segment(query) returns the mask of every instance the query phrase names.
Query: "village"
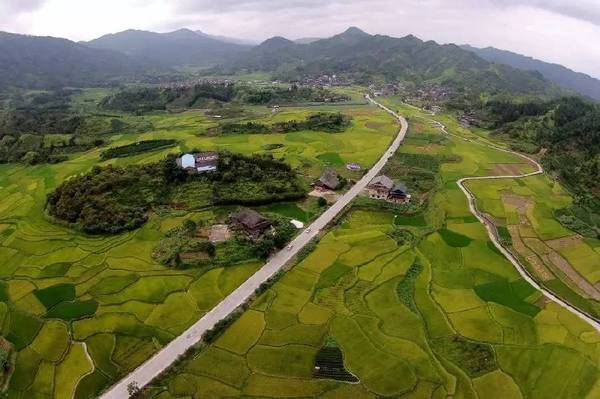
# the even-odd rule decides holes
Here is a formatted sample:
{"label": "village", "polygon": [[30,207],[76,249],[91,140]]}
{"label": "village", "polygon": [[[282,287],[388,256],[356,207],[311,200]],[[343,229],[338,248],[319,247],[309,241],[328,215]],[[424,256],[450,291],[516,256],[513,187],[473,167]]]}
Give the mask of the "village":
{"label": "village", "polygon": [[[234,232],[241,234],[247,239],[253,241],[259,241],[266,235],[274,233],[274,226],[275,222],[264,215],[249,207],[241,207],[238,211],[231,213],[226,224],[220,223],[200,229],[197,233],[198,237],[204,238],[214,244],[227,241],[232,238]],[[367,186],[362,195],[371,199],[383,201],[394,204],[407,204],[411,198],[409,191],[405,184],[401,182],[397,182],[385,175],[377,175]],[[335,203],[339,197],[338,192],[354,181],[349,181],[332,168],[326,168],[318,179],[312,184],[313,189],[308,195],[320,199],[325,204]],[[178,167],[193,174],[201,174],[214,172],[218,170],[220,155],[215,151],[206,151],[202,152],[187,153],[175,159]],[[357,163],[348,163],[345,168],[350,171],[359,171],[363,168]],[[288,222],[296,229],[304,229],[304,223],[298,220],[293,219]]]}

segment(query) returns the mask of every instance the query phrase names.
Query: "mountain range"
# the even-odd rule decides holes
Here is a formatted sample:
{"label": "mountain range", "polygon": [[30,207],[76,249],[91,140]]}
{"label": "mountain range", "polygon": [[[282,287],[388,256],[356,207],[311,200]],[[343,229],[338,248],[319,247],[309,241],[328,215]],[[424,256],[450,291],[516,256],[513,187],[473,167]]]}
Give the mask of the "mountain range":
{"label": "mountain range", "polygon": [[538,73],[518,70],[508,66],[492,63],[453,44],[441,45],[431,41],[425,42],[411,35],[401,38],[397,38],[381,35],[371,35],[355,27],[351,27],[344,32],[335,36],[306,43],[299,43],[280,37],[271,38],[252,49],[226,68],[226,72],[245,71],[268,71],[287,78],[325,74],[348,74],[358,79],[367,79],[377,76],[391,80],[399,79],[413,81],[419,83],[426,82],[437,83],[479,91],[506,91],[522,93],[543,93],[552,89],[552,85]]}
{"label": "mountain range", "polygon": [[201,31],[182,29],[166,33],[132,30],[106,35],[90,41],[77,43],[65,39],[29,36],[0,32],[0,89],[12,86],[39,88],[66,86],[92,86],[105,83],[112,79],[131,78],[150,71],[167,72],[181,66],[211,67],[215,71],[225,73],[256,71],[269,72],[277,76],[290,79],[323,74],[344,74],[359,80],[366,80],[376,77],[391,80],[436,83],[452,86],[461,91],[486,92],[505,92],[531,94],[546,94],[557,89],[552,83],[596,98],[600,95],[594,87],[600,82],[583,74],[578,74],[565,68],[494,49],[478,49],[450,44],[441,45],[432,41],[423,41],[411,35],[399,38],[382,35],[372,35],[353,27],[340,34],[324,39],[309,38],[292,41],[282,37],[274,37],[254,46],[243,40],[207,34]]}
{"label": "mountain range", "polygon": [[248,50],[251,46],[233,43],[232,39],[215,37],[199,32],[195,32],[188,29],[182,29],[167,33],[159,33],[136,30],[132,30],[106,35],[88,42],[80,43],[91,48],[118,51],[142,62],[157,67],[169,67],[183,65],[210,66],[219,63],[226,62],[236,55]]}
{"label": "mountain range", "polygon": [[15,86],[29,88],[41,88],[71,86],[90,86],[106,83],[107,80],[123,76],[131,76],[143,69],[141,64],[121,53],[109,50],[97,49],[90,48],[65,39],[49,37],[39,37],[0,32],[0,89]]}
{"label": "mountain range", "polygon": [[501,64],[509,65],[515,68],[523,70],[536,71],[540,73],[547,79],[561,87],[590,97],[600,101],[600,80],[594,78],[586,74],[577,72],[558,64],[549,63],[516,53],[491,47],[481,48],[472,47],[468,45],[461,45],[463,49],[473,52],[482,58],[488,61]]}

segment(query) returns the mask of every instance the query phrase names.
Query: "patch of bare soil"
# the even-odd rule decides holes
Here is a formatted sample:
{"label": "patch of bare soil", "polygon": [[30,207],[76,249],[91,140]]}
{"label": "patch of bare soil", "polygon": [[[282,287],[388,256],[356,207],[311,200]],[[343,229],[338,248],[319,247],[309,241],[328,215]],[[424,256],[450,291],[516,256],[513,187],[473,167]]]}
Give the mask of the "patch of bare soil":
{"label": "patch of bare soil", "polygon": [[181,259],[186,262],[196,262],[208,260],[210,259],[210,255],[204,252],[188,252],[184,253],[181,253],[180,256]]}
{"label": "patch of bare soil", "polygon": [[517,175],[521,174],[524,167],[528,166],[523,163],[495,163],[492,169],[491,173],[496,176]]}
{"label": "patch of bare soil", "polygon": [[572,236],[564,237],[552,240],[545,241],[546,244],[553,249],[558,250],[563,248],[567,248],[576,246],[582,244],[582,237],[579,235],[574,235]]}
{"label": "patch of bare soil", "polygon": [[504,191],[501,195],[501,199],[503,203],[507,204],[515,207],[519,218],[520,225],[530,227],[531,224],[527,216],[527,207],[531,205],[532,201],[526,197],[517,195],[509,191]]}
{"label": "patch of bare soil", "polygon": [[230,239],[232,235],[228,225],[224,224],[219,224],[217,225],[213,225],[210,230],[209,236],[209,240],[214,243],[217,242],[222,242],[226,241]]}
{"label": "patch of bare soil", "polygon": [[600,290],[595,287],[576,271],[568,261],[555,251],[551,251],[548,255],[542,256],[543,260],[550,263],[560,270],[589,297],[600,302]]}
{"label": "patch of bare soil", "polygon": [[537,255],[533,254],[525,258],[535,271],[538,277],[542,279],[542,281],[548,281],[554,278],[552,274],[546,267],[540,258]]}
{"label": "patch of bare soil", "polygon": [[512,246],[515,250],[517,252],[522,256],[526,258],[534,254],[524,243],[521,238],[519,231],[519,227],[515,225],[508,225],[507,228],[511,236],[512,242]]}
{"label": "patch of bare soil", "polygon": [[319,198],[323,198],[327,200],[328,204],[334,203],[339,199],[340,195],[337,193],[333,191],[326,190],[320,189],[315,189],[307,195]]}
{"label": "patch of bare soil", "polygon": [[523,238],[524,243],[537,254],[540,255],[548,254],[553,251],[552,250],[552,249],[545,244],[545,243],[538,238]]}
{"label": "patch of bare soil", "polygon": [[541,296],[535,303],[535,305],[543,309],[545,308],[547,304],[551,302],[551,300],[545,296]]}
{"label": "patch of bare soil", "polygon": [[386,124],[381,122],[376,122],[370,121],[365,123],[365,126],[370,129],[377,130],[378,130],[386,126]]}
{"label": "patch of bare soil", "polygon": [[522,240],[519,231],[519,226],[513,225],[509,225],[507,228],[511,236],[513,249],[529,263],[538,277],[544,281],[550,280],[554,277],[542,261]]}

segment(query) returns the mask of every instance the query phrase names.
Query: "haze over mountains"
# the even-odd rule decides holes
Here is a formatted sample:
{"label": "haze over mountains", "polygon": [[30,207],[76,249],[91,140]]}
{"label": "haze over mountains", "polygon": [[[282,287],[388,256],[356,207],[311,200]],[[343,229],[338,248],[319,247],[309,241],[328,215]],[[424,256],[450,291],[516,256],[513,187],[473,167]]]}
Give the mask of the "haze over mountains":
{"label": "haze over mountains", "polygon": [[186,29],[181,29],[167,33],[159,33],[135,30],[129,30],[114,34],[105,35],[99,38],[82,44],[88,47],[118,51],[136,59],[154,66],[168,67],[180,65],[188,65],[207,66],[219,62],[224,62],[236,55],[249,49],[250,47],[213,37],[200,32],[196,32]]}
{"label": "haze over mountains", "polygon": [[503,92],[538,94],[551,92],[556,89],[551,82],[594,98],[600,99],[600,81],[557,65],[549,64],[512,53],[494,49],[478,49],[450,44],[441,45],[431,41],[423,41],[411,35],[401,38],[369,34],[353,27],[340,34],[325,39],[309,38],[292,41],[282,37],[271,38],[256,46],[238,39],[209,35],[202,32],[182,29],[167,33],[132,30],[106,35],[88,42],[77,43],[64,39],[0,33],[0,88],[12,86],[42,88],[68,85],[77,86],[93,86],[112,79],[138,76],[148,71],[169,71],[179,66],[218,67],[212,71],[227,73],[264,71],[284,79],[290,79],[327,73],[345,74],[357,79],[378,76],[385,79],[437,83],[474,91]]}
{"label": "haze over mountains", "polygon": [[478,48],[467,45],[461,45],[462,48],[473,52],[485,60],[496,63],[508,65],[523,70],[538,71],[546,78],[563,88],[572,90],[600,101],[600,80],[593,78],[586,74],[577,72],[558,64],[549,63],[516,53],[491,47],[483,48]]}

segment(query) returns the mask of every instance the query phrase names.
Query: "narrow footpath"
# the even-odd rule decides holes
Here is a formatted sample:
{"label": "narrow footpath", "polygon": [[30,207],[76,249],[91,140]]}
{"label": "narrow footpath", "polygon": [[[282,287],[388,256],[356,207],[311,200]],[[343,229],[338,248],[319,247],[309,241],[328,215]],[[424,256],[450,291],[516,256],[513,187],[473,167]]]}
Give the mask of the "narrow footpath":
{"label": "narrow footpath", "polygon": [[293,259],[295,255],[324,229],[368,184],[375,177],[380,173],[390,156],[394,154],[404,140],[408,127],[406,119],[366,95],[365,99],[381,108],[395,117],[401,127],[396,137],[380,159],[369,170],[364,176],[308,227],[290,243],[289,247],[278,252],[259,270],[195,323],[149,359],[103,394],[100,399],[125,399],[129,397],[127,387],[132,383],[141,388],[148,384],[172,364],[191,347],[201,341],[203,334],[215,326],[217,322],[224,319],[249,300],[249,299],[261,285],[285,267],[288,262]]}

